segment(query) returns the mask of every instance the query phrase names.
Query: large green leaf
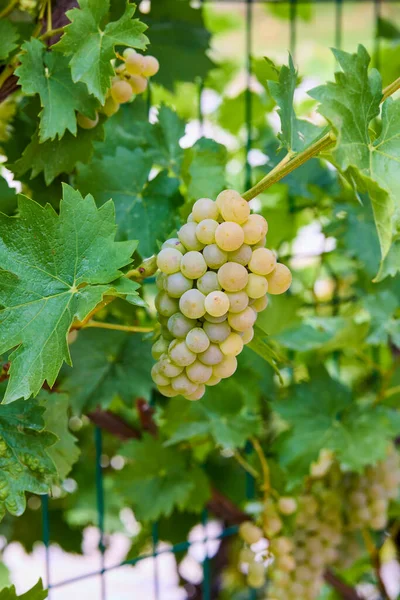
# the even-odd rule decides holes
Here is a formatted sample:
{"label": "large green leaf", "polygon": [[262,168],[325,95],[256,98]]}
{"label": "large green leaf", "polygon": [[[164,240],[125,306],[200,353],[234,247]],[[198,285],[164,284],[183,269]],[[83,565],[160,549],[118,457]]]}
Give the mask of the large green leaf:
{"label": "large green leaf", "polygon": [[43,585],[40,579],[39,582],[32,588],[20,596],[16,594],[15,586],[11,586],[0,591],[0,600],[15,600],[19,599],[24,600],[45,600],[48,596],[48,591],[43,589]]}
{"label": "large green leaf", "polygon": [[8,20],[4,19],[0,19],[0,61],[5,61],[13,50],[17,47],[17,43],[19,36],[19,34],[15,24]]}
{"label": "large green leaf", "polygon": [[98,103],[95,98],[88,95],[86,86],[82,83],[72,81],[71,74],[67,58],[54,52],[47,52],[47,48],[41,41],[34,39],[24,43],[22,47],[23,53],[20,59],[21,64],[16,71],[22,91],[27,95],[39,94],[42,108],[40,115],[39,139],[41,143],[49,139],[54,139],[57,135],[60,139],[67,129],[75,136],[77,132],[76,110],[94,120],[95,116],[95,109]]}
{"label": "large green leaf", "polygon": [[[147,434],[140,440],[133,440],[124,445],[121,453],[128,461],[119,478],[119,486],[127,500],[131,503],[137,519],[148,521],[155,520],[161,516],[169,516],[175,507],[181,510],[187,508],[196,511],[201,509],[208,498],[210,493],[207,477],[199,467],[191,462],[190,454],[181,451],[175,448],[166,448],[162,440],[153,438]],[[197,497],[194,504],[193,496]]]}
{"label": "large green leaf", "polygon": [[153,180],[147,181],[152,165],[152,158],[139,148],[133,151],[123,148],[118,148],[114,156],[105,156],[101,159],[95,159],[88,165],[80,165],[77,178],[77,184],[83,193],[93,193],[100,205],[111,197],[115,204],[118,227],[118,235],[120,239],[129,239],[134,238],[139,240],[139,251],[142,257],[149,256],[158,250],[158,242],[163,240],[175,226],[174,213],[178,205],[178,198],[179,180],[173,177],[169,177],[166,171],[161,171]]}
{"label": "large green leaf", "polygon": [[151,390],[153,386],[150,373],[153,362],[151,355],[151,341],[143,341],[141,334],[132,334],[115,331],[93,330],[86,330],[79,333],[76,341],[71,347],[71,354],[73,365],[73,369],[65,367],[62,372],[61,390],[68,392],[74,411],[78,413],[86,412],[98,406],[108,408],[115,397],[119,397],[130,407],[135,398],[143,397],[150,401]]}
{"label": "large green leaf", "polygon": [[19,202],[19,218],[14,218],[0,215],[0,263],[3,269],[0,281],[0,303],[4,308],[0,312],[2,335],[0,346],[0,353],[16,347],[10,357],[11,362],[10,379],[5,398],[8,402],[37,393],[45,380],[52,386],[63,361],[71,363],[67,342],[67,333],[75,317],[81,320],[100,302],[104,294],[113,289],[111,282],[121,276],[120,268],[130,263],[132,253],[136,247],[136,242],[115,242],[114,206],[111,200],[98,209],[92,197],[83,198],[80,193],[65,185],[59,215],[48,205],[43,207],[22,196]]}
{"label": "large green leaf", "polygon": [[186,150],[184,167],[183,172],[183,177],[187,186],[187,194],[190,199],[197,199],[203,197],[209,197],[213,199],[226,187],[225,171],[227,159],[227,151],[225,147],[211,139],[204,138],[200,138],[192,147]]}
{"label": "large green leaf", "polygon": [[57,442],[57,437],[45,429],[44,410],[36,400],[31,399],[27,401],[19,400],[10,405],[0,404],[0,518],[4,517],[6,510],[15,516],[23,513],[25,509],[25,492],[40,494],[48,493],[52,483],[56,480],[57,474],[55,466],[48,452],[49,448]]}
{"label": "large green leaf", "polygon": [[73,82],[83,82],[87,85],[88,89],[102,104],[110,85],[111,78],[115,73],[110,61],[115,57],[115,46],[120,45],[143,49],[149,41],[143,33],[147,27],[137,19],[132,19],[136,6],[127,2],[124,14],[116,21],[106,23],[110,5],[110,0],[80,0],[79,4],[80,8],[74,8],[66,13],[71,23],[66,29],[60,41],[54,48],[68,56],[73,55],[69,62],[71,69]]}
{"label": "large green leaf", "polygon": [[0,176],[0,212],[11,215],[15,212],[17,205],[17,198],[16,189],[9,187],[7,182],[4,178]]}

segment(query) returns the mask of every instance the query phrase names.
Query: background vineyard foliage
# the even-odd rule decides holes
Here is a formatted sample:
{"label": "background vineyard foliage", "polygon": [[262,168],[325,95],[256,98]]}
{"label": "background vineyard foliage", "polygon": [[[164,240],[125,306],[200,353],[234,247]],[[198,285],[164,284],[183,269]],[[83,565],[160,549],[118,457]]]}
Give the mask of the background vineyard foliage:
{"label": "background vineyard foliage", "polygon": [[[325,49],[310,62],[300,55],[309,77],[290,69],[278,70],[289,61],[283,50],[269,53],[278,66],[263,58],[271,47],[256,30],[248,92],[241,43],[244,11],[222,10],[206,2],[201,9],[184,0],[159,0],[133,14],[133,6],[118,0],[100,3],[83,0],[60,47],[49,29],[65,25],[65,2],[53,2],[53,25],[48,24],[45,2],[16,2],[8,15],[8,2],[0,1],[0,60],[4,69],[22,59],[16,79],[0,75],[0,143],[5,165],[0,182],[0,211],[17,219],[0,216],[0,245],[1,361],[0,386],[4,400],[0,408],[1,461],[0,530],[7,543],[18,540],[29,552],[41,537],[37,495],[50,491],[51,539],[69,552],[80,553],[84,528],[96,524],[93,431],[89,420],[108,410],[143,437],[127,442],[112,434],[104,437],[105,532],[122,532],[132,537],[128,558],[148,550],[152,521],[159,520],[159,539],[173,543],[185,540],[216,488],[242,510],[246,508],[244,457],[253,472],[261,470],[257,453],[244,454],[249,438],[259,439],[269,464],[272,487],[281,495],[302,493],[312,464],[326,448],[334,453],[336,469],[358,473],[384,459],[388,444],[399,435],[400,261],[398,218],[390,203],[398,201],[398,177],[391,166],[388,179],[374,178],[391,189],[377,192],[365,164],[344,151],[333,158],[345,177],[322,159],[314,158],[261,195],[252,205],[269,221],[268,243],[295,275],[290,294],[274,298],[259,318],[255,342],[241,354],[236,375],[210,390],[200,403],[156,397],[150,376],[152,335],[94,328],[83,329],[69,336],[69,351],[64,337],[74,319],[83,320],[107,293],[118,298],[95,316],[97,320],[118,325],[153,327],[155,286],[151,281],[140,287],[120,276],[149,256],[186,220],[194,200],[205,195],[213,198],[227,186],[243,191],[275,166],[285,149],[299,151],[297,131],[310,135],[309,128],[293,115],[289,87],[301,86],[295,96],[296,117],[310,118],[323,130],[325,116],[340,130],[331,102],[335,91],[319,87],[308,97],[304,92],[333,77],[334,61]],[[96,127],[86,130],[76,126],[76,110],[92,118],[107,92],[110,59],[127,45],[143,49],[149,37],[149,50],[162,64],[148,95],[140,96],[109,118],[101,114]],[[53,297],[34,327],[25,311],[13,322],[8,313],[9,290],[26,300],[23,281],[33,281],[32,257],[45,256],[57,266],[62,282],[35,273],[35,291]],[[379,24],[380,56],[369,49],[386,86],[399,75],[400,15],[394,5]],[[336,568],[351,585],[377,580],[366,546],[360,541],[355,561]],[[241,598],[247,582],[236,566],[240,544],[234,541],[221,598]],[[361,139],[366,148],[387,133],[378,116],[379,89]],[[86,34],[100,27],[108,41],[86,68]],[[337,55],[349,81],[363,75],[368,59],[360,49],[356,65]],[[285,5],[256,6],[256,23],[276,15],[287,30]],[[398,104],[388,103],[386,109],[394,136],[391,149],[398,162]],[[72,220],[83,224],[77,246],[91,242],[91,255],[83,257],[71,243]],[[142,525],[139,535],[130,535],[121,516],[128,506]],[[307,4],[299,6],[300,27],[310,27],[316,9]],[[255,481],[255,518],[262,511],[262,478]],[[352,121],[359,116],[357,103],[344,131],[359,143]],[[400,503],[391,502],[390,524],[399,519]],[[319,242],[317,251],[303,242],[312,233]],[[23,345],[8,360],[24,326]],[[251,101],[251,126],[246,129],[244,112]],[[345,38],[346,50],[357,51],[354,39]],[[282,134],[278,137],[277,103],[282,115]],[[155,403],[151,414],[136,399]],[[60,251],[54,252],[52,240],[64,240]],[[26,197],[18,201],[13,178]],[[376,532],[374,542],[380,548],[385,535]],[[28,599],[44,597],[39,586]],[[345,103],[345,80],[337,93]],[[363,28],[352,36],[365,43]],[[77,289],[72,301],[67,290],[74,283]],[[337,598],[329,588],[321,598]],[[133,17],[150,26],[147,31]]]}

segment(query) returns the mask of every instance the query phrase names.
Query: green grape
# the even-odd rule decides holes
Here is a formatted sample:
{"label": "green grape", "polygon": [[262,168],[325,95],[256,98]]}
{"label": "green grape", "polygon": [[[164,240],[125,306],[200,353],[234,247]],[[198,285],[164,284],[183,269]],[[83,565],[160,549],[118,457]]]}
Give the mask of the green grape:
{"label": "green grape", "polygon": [[219,214],[219,210],[217,204],[212,200],[208,198],[201,198],[195,202],[192,209],[193,219],[198,223],[206,219],[210,219],[214,220],[218,219]]}
{"label": "green grape", "polygon": [[217,290],[210,293],[206,296],[205,301],[205,306],[206,312],[210,315],[214,317],[220,317],[226,314],[229,309],[229,299],[225,293]]}
{"label": "green grape", "polygon": [[237,368],[237,360],[235,356],[229,355],[224,357],[222,361],[214,365],[213,370],[213,374],[221,379],[230,377],[234,374]]}
{"label": "green grape", "polygon": [[151,375],[153,380],[156,385],[162,386],[166,386],[170,385],[170,378],[167,377],[160,372],[159,362],[152,367],[151,371]]}
{"label": "green grape", "polygon": [[152,348],[152,357],[156,360],[158,360],[161,356],[163,354],[167,352],[169,345],[168,341],[166,340],[161,336],[153,345]]}
{"label": "green grape", "polygon": [[266,295],[256,299],[253,299],[251,303],[251,307],[258,313],[258,312],[262,312],[268,305],[268,296]]}
{"label": "green grape", "polygon": [[132,97],[133,92],[131,86],[127,81],[118,79],[113,82],[111,88],[110,92],[113,99],[116,103],[120,104],[128,102]]}
{"label": "green grape", "polygon": [[168,248],[172,248],[178,250],[183,254],[187,251],[186,250],[185,248],[178,238],[170,238],[163,243],[161,247],[163,249]]}
{"label": "green grape", "polygon": [[239,313],[229,313],[228,318],[228,322],[231,327],[235,330],[240,332],[244,332],[253,326],[255,322],[256,318],[256,314],[249,306],[246,309]]}
{"label": "green grape", "polygon": [[220,348],[223,354],[230,356],[237,356],[242,350],[244,345],[241,336],[236,333],[230,333],[228,337],[220,344]]}
{"label": "green grape", "polygon": [[189,319],[180,312],[177,312],[171,316],[168,321],[168,329],[171,334],[176,338],[186,338],[188,332],[197,326],[197,321],[193,319]]}
{"label": "green grape", "polygon": [[157,273],[156,280],[156,285],[159,290],[164,290],[164,283],[167,277],[168,276],[160,271]]}
{"label": "green grape", "polygon": [[283,497],[283,496],[279,498],[278,503],[278,511],[284,515],[290,515],[296,512],[297,508],[297,501],[292,497]]}
{"label": "green grape", "polygon": [[231,332],[231,328],[226,320],[221,323],[211,323],[206,321],[203,325],[204,330],[208,337],[210,341],[216,344],[219,344],[225,341]]}
{"label": "green grape", "polygon": [[179,229],[178,234],[179,239],[184,246],[188,250],[195,251],[199,251],[203,249],[204,245],[198,239],[196,234],[197,224],[196,222],[188,222]]}
{"label": "green grape", "polygon": [[112,96],[108,96],[110,97],[107,97],[103,107],[100,109],[102,113],[104,113],[107,117],[111,117],[113,115],[118,111],[120,106],[119,103],[114,100]]}
{"label": "green grape", "polygon": [[256,526],[255,524],[250,521],[244,521],[239,527],[239,535],[247,544],[251,545],[260,541],[263,537],[263,533],[260,527]]}
{"label": "green grape", "polygon": [[189,365],[193,363],[196,359],[196,354],[191,351],[186,345],[185,341],[179,340],[175,340],[171,342],[168,351],[168,353],[171,359],[176,365],[184,367]]}
{"label": "green grape", "polygon": [[218,279],[218,277],[216,273],[212,271],[208,271],[197,280],[197,287],[203,294],[207,295],[212,292],[221,289]]}
{"label": "green grape", "polygon": [[228,313],[219,317],[213,317],[207,313],[204,315],[204,319],[208,322],[215,324],[221,323],[227,320]]}
{"label": "green grape", "polygon": [[220,349],[218,345],[214,344],[210,344],[207,350],[203,352],[198,354],[199,360],[206,365],[212,366],[219,363],[223,360],[224,356]]}
{"label": "green grape", "polygon": [[155,301],[155,305],[157,310],[162,316],[166,317],[170,317],[179,310],[179,304],[177,300],[169,297],[166,292],[159,292],[156,297]]}
{"label": "green grape", "polygon": [[166,356],[161,358],[158,364],[159,366],[159,372],[165,376],[169,378],[173,378],[177,376],[183,372],[183,368],[173,363],[173,362],[170,358]]}
{"label": "green grape", "polygon": [[125,61],[125,66],[128,73],[132,75],[138,75],[142,74],[144,66],[144,57],[138,53],[134,52],[135,53],[128,53],[125,57],[124,55]]}
{"label": "green grape", "polygon": [[212,243],[213,244],[206,245],[203,251],[203,256],[206,263],[209,268],[213,269],[217,269],[228,261],[228,253],[220,249],[216,244]]}
{"label": "green grape", "polygon": [[182,259],[182,254],[179,250],[172,248],[165,248],[160,251],[157,257],[157,265],[161,272],[167,274],[171,274],[175,273],[179,271]]}
{"label": "green grape", "polygon": [[180,272],[178,272],[170,275],[165,279],[164,288],[170,297],[175,298],[180,298],[184,293],[192,288],[193,284],[193,280],[186,277]]}
{"label": "green grape", "polygon": [[181,297],[179,301],[179,308],[183,315],[190,319],[198,319],[204,315],[206,311],[205,306],[205,296],[198,289],[192,289],[185,292]]}
{"label": "green grape", "polygon": [[245,267],[237,263],[231,262],[227,262],[219,268],[218,273],[218,279],[220,284],[223,289],[229,292],[236,292],[242,290],[246,287],[248,280],[248,273]]}
{"label": "green grape", "polygon": [[184,276],[190,279],[198,279],[207,272],[207,266],[203,257],[201,253],[197,251],[189,251],[182,257],[181,266],[181,270]]}
{"label": "green grape", "polygon": [[265,575],[265,566],[261,563],[254,562],[249,565],[249,569],[248,573],[247,580],[249,586],[256,589],[260,588],[264,585],[266,580]]}
{"label": "green grape", "polygon": [[256,214],[251,214],[246,222],[242,226],[243,231],[244,235],[244,243],[250,245],[257,244],[266,234],[268,229],[268,225],[266,220],[260,215]]}
{"label": "green grape", "polygon": [[233,313],[241,312],[248,306],[249,302],[249,297],[245,291],[241,291],[237,292],[225,292],[229,300],[229,311]]}
{"label": "green grape", "polygon": [[204,352],[208,348],[210,344],[210,340],[205,330],[199,327],[197,327],[188,332],[186,339],[186,343],[188,347],[192,352],[197,353]]}
{"label": "green grape", "polygon": [[99,118],[98,112],[93,120],[85,116],[80,113],[78,113],[77,118],[77,122],[80,127],[84,129],[90,129],[94,128],[98,124]]}
{"label": "green grape", "polygon": [[155,75],[159,70],[159,61],[154,56],[148,55],[143,57],[143,65],[142,74],[146,77],[151,77]]}
{"label": "green grape", "polygon": [[255,273],[250,273],[248,277],[248,282],[246,286],[245,290],[249,298],[256,299],[262,298],[267,293],[268,289],[268,282],[266,278],[262,276],[254,274]]}
{"label": "green grape", "polygon": [[251,342],[254,336],[254,331],[253,327],[251,327],[242,332],[241,331],[242,338],[244,345],[245,345]]}
{"label": "green grape", "polygon": [[268,293],[275,295],[284,293],[288,290],[291,284],[292,280],[292,276],[290,270],[284,265],[280,263],[277,263],[275,269],[267,276],[268,284]]}
{"label": "green grape", "polygon": [[192,401],[196,401],[200,399],[204,396],[206,389],[204,385],[200,384],[195,391],[195,392],[184,396],[185,398],[186,399]]}
{"label": "green grape", "polygon": [[207,382],[207,386],[214,386],[219,384],[221,380],[222,379],[217,377],[213,374]]}
{"label": "green grape", "polygon": [[197,385],[188,379],[186,373],[182,373],[172,379],[171,382],[172,389],[180,394],[185,395],[190,395],[195,393],[197,389]]}
{"label": "green grape", "polygon": [[242,224],[247,221],[250,215],[250,208],[248,202],[241,197],[234,194],[230,199],[226,199],[221,202],[220,211],[224,220],[234,222],[238,224]]}
{"label": "green grape", "polygon": [[198,240],[203,244],[207,245],[214,244],[215,240],[215,232],[218,226],[218,222],[212,219],[204,219],[197,224],[196,231],[196,235]]}
{"label": "green grape", "polygon": [[129,78],[128,82],[131,88],[132,92],[136,95],[141,94],[147,89],[148,83],[147,79],[144,77],[140,75],[131,75]]}
{"label": "green grape", "polygon": [[270,250],[264,247],[253,250],[251,258],[248,264],[250,271],[258,275],[266,275],[272,272],[276,265],[276,258],[274,253]]}
{"label": "green grape", "polygon": [[240,194],[236,191],[232,189],[226,189],[228,190],[224,190],[217,196],[216,200],[216,204],[221,212],[223,206],[227,201],[228,205],[236,200],[243,200]]}
{"label": "green grape", "polygon": [[247,266],[252,256],[252,248],[246,244],[242,244],[237,250],[228,253],[228,260],[232,262],[237,262],[243,266]]}
{"label": "green grape", "polygon": [[227,221],[219,224],[215,232],[215,241],[218,247],[224,251],[229,252],[239,249],[244,242],[244,233],[242,227],[236,223]]}
{"label": "green grape", "polygon": [[186,373],[189,379],[193,382],[198,384],[202,384],[207,382],[213,374],[213,370],[212,366],[206,365],[198,360],[194,362],[186,368]]}

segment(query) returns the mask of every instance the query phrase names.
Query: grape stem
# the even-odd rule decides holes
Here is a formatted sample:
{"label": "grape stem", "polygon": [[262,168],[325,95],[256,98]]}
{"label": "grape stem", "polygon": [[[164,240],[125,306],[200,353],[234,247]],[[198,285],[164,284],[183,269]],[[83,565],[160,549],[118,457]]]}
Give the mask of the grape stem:
{"label": "grape stem", "polygon": [[390,597],[386,589],[386,587],[381,575],[381,563],[380,559],[379,550],[375,545],[371,535],[367,529],[363,529],[362,534],[365,546],[370,557],[370,561],[373,568],[374,568],[377,580],[377,583],[380,593],[385,600],[390,600]]}
{"label": "grape stem", "polygon": [[16,6],[18,4],[19,0],[11,0],[5,8],[1,11],[0,12],[0,19],[2,19],[9,15],[13,10]]}
{"label": "grape stem", "polygon": [[235,450],[234,455],[235,460],[241,465],[241,467],[256,479],[258,479],[260,476],[259,472],[248,463],[237,450]]}
{"label": "grape stem", "polygon": [[133,326],[129,326],[111,323],[90,320],[80,328],[100,328],[127,332],[138,333],[146,333],[151,332],[155,329],[153,327]]}
{"label": "grape stem", "polygon": [[[313,143],[307,148],[301,152],[297,153],[290,152],[262,179],[258,183],[243,194],[241,195],[245,200],[249,201],[282,179],[294,170],[302,165],[310,159],[316,156],[321,152],[333,146],[337,138],[331,129],[328,133]],[[398,90],[400,89],[400,77],[384,88],[381,100],[383,102]]]}
{"label": "grape stem", "polygon": [[250,440],[257,454],[262,468],[263,476],[263,483],[264,497],[266,501],[271,490],[270,477],[270,471],[268,463],[265,455],[260,443],[257,438],[252,437]]}

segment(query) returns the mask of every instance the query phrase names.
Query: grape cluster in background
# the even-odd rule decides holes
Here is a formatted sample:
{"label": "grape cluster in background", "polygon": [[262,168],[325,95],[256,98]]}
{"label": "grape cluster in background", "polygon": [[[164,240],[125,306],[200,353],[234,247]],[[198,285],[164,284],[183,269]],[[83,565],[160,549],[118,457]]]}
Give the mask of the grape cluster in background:
{"label": "grape cluster in background", "polygon": [[196,201],[186,223],[178,232],[178,237],[166,241],[157,257],[158,274],[156,283],[160,290],[155,301],[161,325],[161,335],[153,347],[153,357],[158,361],[152,370],[152,377],[162,395],[171,397],[181,394],[188,400],[198,400],[205,394],[205,385],[213,386],[234,373],[237,367],[237,356],[254,335],[253,327],[258,313],[266,308],[268,303],[268,294],[283,294],[291,285],[291,273],[285,265],[277,263],[275,254],[265,246],[268,223],[260,214],[250,214],[249,204],[234,190],[223,190],[216,199],[202,198]]}

